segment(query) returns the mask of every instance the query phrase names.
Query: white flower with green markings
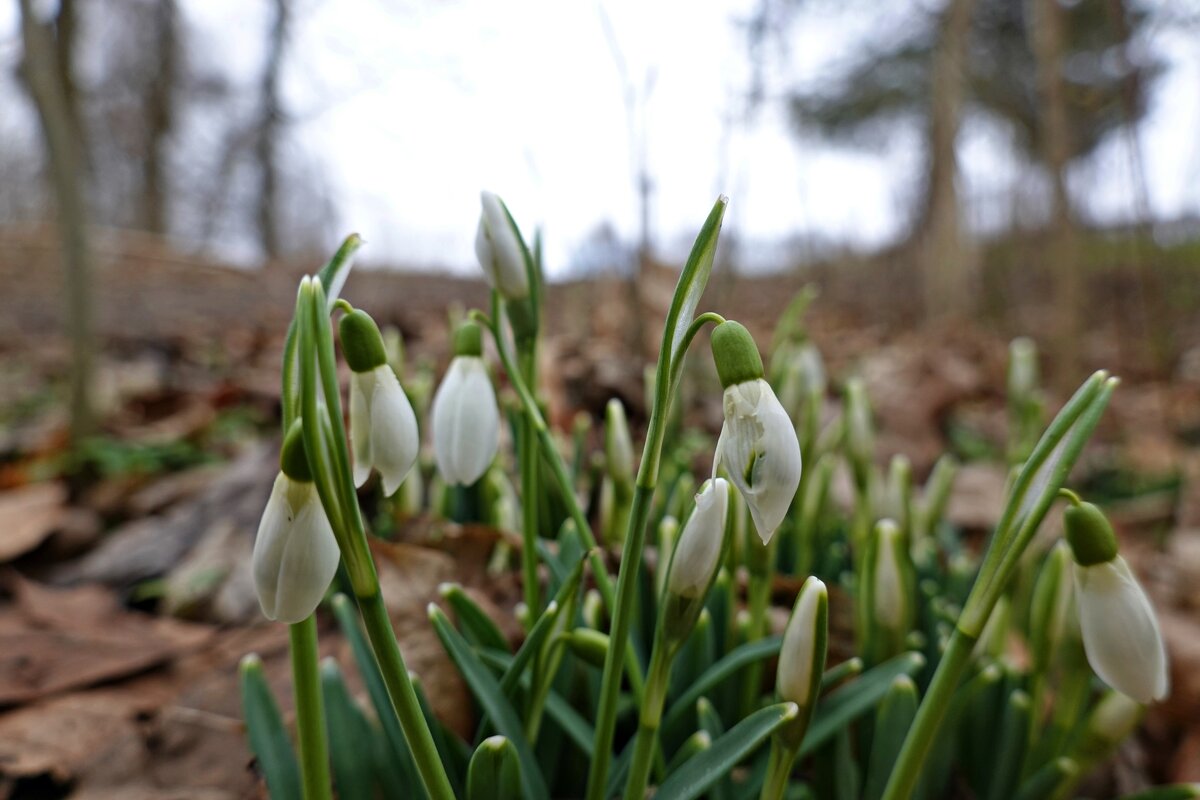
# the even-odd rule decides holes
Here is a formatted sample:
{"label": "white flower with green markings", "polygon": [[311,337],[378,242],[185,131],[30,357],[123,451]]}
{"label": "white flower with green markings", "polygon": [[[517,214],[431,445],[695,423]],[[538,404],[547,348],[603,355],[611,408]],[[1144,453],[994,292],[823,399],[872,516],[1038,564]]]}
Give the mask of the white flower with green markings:
{"label": "white flower with green markings", "polygon": [[500,420],[494,389],[483,360],[481,332],[477,324],[467,321],[455,332],[454,356],[446,374],[434,397],[431,415],[435,456],[440,474],[450,484],[471,485],[483,476],[495,457],[498,448]]}
{"label": "white flower with green markings", "polygon": [[363,486],[373,469],[379,471],[384,492],[388,496],[394,494],[414,465],[419,451],[419,436],[416,417],[411,405],[387,359],[382,337],[374,321],[363,311],[355,310],[343,316],[339,326],[343,352],[351,369],[349,414],[353,464],[353,478],[356,486]]}

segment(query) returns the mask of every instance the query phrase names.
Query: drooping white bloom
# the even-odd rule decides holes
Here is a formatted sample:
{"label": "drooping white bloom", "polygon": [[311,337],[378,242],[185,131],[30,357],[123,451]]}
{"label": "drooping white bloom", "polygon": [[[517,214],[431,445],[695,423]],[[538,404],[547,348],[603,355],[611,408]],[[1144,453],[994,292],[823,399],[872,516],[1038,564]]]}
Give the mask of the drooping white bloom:
{"label": "drooping white bloom", "polygon": [[475,243],[477,257],[491,285],[507,300],[525,298],[529,293],[529,282],[522,245],[518,239],[502,201],[493,193],[485,191],[481,193],[482,210]]}
{"label": "drooping white bloom", "polygon": [[716,573],[724,540],[726,519],[729,503],[729,483],[720,477],[705,482],[695,497],[695,507],[676,543],[666,587],[672,594],[689,599],[697,599],[703,596]]}
{"label": "drooping white bloom", "polygon": [[385,495],[392,495],[403,481],[415,462],[419,447],[419,437],[415,413],[390,365],[382,364],[367,371],[352,373],[350,384],[350,427],[353,452],[353,478],[356,486],[363,486],[374,467],[380,472]]}
{"label": "drooping white bloom", "polygon": [[253,549],[252,566],[255,588],[263,612],[268,618],[291,624],[302,621],[314,611],[331,583],[339,563],[339,548],[313,482],[294,480],[281,472],[276,479],[262,517]]}
{"label": "drooping white bloom", "polygon": [[777,688],[780,697],[804,707],[812,706],[819,686],[819,678],[824,666],[827,635],[827,590],[825,584],[815,577],[809,577],[802,587],[785,631],[779,657],[777,672]]}
{"label": "drooping white bloom", "polygon": [[1087,658],[1096,674],[1112,687],[1143,704],[1164,698],[1168,692],[1168,673],[1166,651],[1158,623],[1150,602],[1123,558],[1117,554],[1112,560],[1090,566],[1073,565],[1081,630]]}
{"label": "drooping white bloom", "polygon": [[802,466],[800,446],[792,422],[767,382],[760,378],[734,384],[725,389],[723,398],[724,422],[716,450],[716,462],[725,466],[730,478],[746,501],[760,537],[767,544],[786,515],[799,484]]}
{"label": "drooping white bloom", "polygon": [[460,355],[455,357],[434,397],[431,421],[436,462],[440,473],[447,483],[470,485],[484,474],[495,457],[499,440],[499,414],[494,390],[482,358],[475,356]]}

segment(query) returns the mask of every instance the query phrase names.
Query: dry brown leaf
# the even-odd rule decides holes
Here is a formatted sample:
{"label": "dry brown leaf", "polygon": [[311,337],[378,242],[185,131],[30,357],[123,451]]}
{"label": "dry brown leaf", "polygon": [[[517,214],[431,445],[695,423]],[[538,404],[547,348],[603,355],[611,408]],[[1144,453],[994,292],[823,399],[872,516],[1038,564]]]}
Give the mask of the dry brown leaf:
{"label": "dry brown leaf", "polygon": [[34,549],[49,536],[64,517],[67,492],[63,484],[54,482],[34,484],[0,493],[0,563],[5,563]]}

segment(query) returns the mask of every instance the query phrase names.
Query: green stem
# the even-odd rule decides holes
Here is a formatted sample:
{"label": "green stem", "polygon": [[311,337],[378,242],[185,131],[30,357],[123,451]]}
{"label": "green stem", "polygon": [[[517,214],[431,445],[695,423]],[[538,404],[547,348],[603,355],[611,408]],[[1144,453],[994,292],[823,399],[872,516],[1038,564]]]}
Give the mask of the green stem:
{"label": "green stem", "polygon": [[330,765],[323,714],[318,659],[317,632],[315,616],[311,615],[304,620],[289,626],[290,644],[303,790],[305,800],[332,800]]}
{"label": "green stem", "polygon": [[673,393],[680,374],[684,355],[694,337],[705,323],[725,321],[718,315],[710,312],[701,315],[692,322],[673,354],[670,339],[664,335],[656,374],[654,398],[631,506],[629,526],[623,546],[615,598],[609,635],[610,645],[606,655],[599,699],[592,761],[585,800],[602,800],[612,755],[621,677],[617,659],[625,660],[627,653],[632,653],[628,646],[649,512],[657,482],[666,423]]}
{"label": "green stem", "polygon": [[760,796],[760,800],[781,800],[787,787],[791,772],[791,768],[797,754],[795,750],[787,748],[779,741],[778,737],[773,737],[767,768],[766,776]]}
{"label": "green stem", "polygon": [[535,620],[540,611],[540,594],[537,570],[539,561],[536,546],[539,532],[537,481],[538,457],[534,444],[535,436],[531,422],[526,414],[518,422],[518,447],[520,462],[521,505],[522,511],[522,565],[525,603],[530,613],[530,620]]}
{"label": "green stem", "polygon": [[977,639],[956,628],[941,659],[904,742],[881,800],[904,800],[912,797],[923,766],[936,737],[937,730],[950,705],[950,700],[968,663]]}
{"label": "green stem", "polygon": [[374,595],[357,598],[368,635],[381,669],[388,692],[426,790],[433,800],[455,800],[455,796],[421,708],[393,630],[381,595],[377,591]]}
{"label": "green stem", "polygon": [[[349,467],[349,453],[343,427],[339,387],[325,295],[319,283],[298,298],[298,354],[300,395],[305,445],[319,495],[335,533],[367,629],[368,635],[406,739],[416,758],[422,781],[432,800],[454,800],[454,794],[423,715],[387,615]],[[325,402],[319,402],[318,385]]]}
{"label": "green stem", "polygon": [[650,771],[658,743],[658,736],[669,678],[671,659],[661,635],[655,637],[655,642],[647,675],[647,684],[639,718],[639,726],[634,745],[634,752],[624,796],[626,800],[642,800],[645,795]]}

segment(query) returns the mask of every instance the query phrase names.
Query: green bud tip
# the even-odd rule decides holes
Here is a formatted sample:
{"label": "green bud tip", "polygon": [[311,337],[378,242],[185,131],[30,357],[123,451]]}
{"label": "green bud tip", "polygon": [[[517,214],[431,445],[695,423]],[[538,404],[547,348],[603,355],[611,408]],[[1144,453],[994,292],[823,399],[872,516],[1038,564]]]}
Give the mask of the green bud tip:
{"label": "green bud tip", "polygon": [[353,371],[359,373],[368,372],[387,363],[386,351],[380,331],[374,320],[360,308],[342,316],[339,325],[339,330],[343,352],[347,362]]}
{"label": "green bud tip", "polygon": [[1118,544],[1113,528],[1101,510],[1093,504],[1084,502],[1077,505],[1072,504],[1065,509],[1063,518],[1066,536],[1076,562],[1085,567],[1109,562],[1118,555]]}
{"label": "green bud tip", "polygon": [[311,482],[313,478],[310,466],[307,457],[302,432],[302,424],[298,417],[292,424],[285,436],[280,455],[280,469],[290,479],[302,482]]}
{"label": "green bud tip", "polygon": [[736,321],[727,321],[716,326],[711,335],[711,347],[718,375],[724,388],[749,381],[763,378],[764,370],[761,356],[753,338],[745,327]]}
{"label": "green bud tip", "polygon": [[452,349],[455,356],[470,356],[477,357],[482,355],[482,332],[478,323],[468,319],[459,325],[453,335]]}

